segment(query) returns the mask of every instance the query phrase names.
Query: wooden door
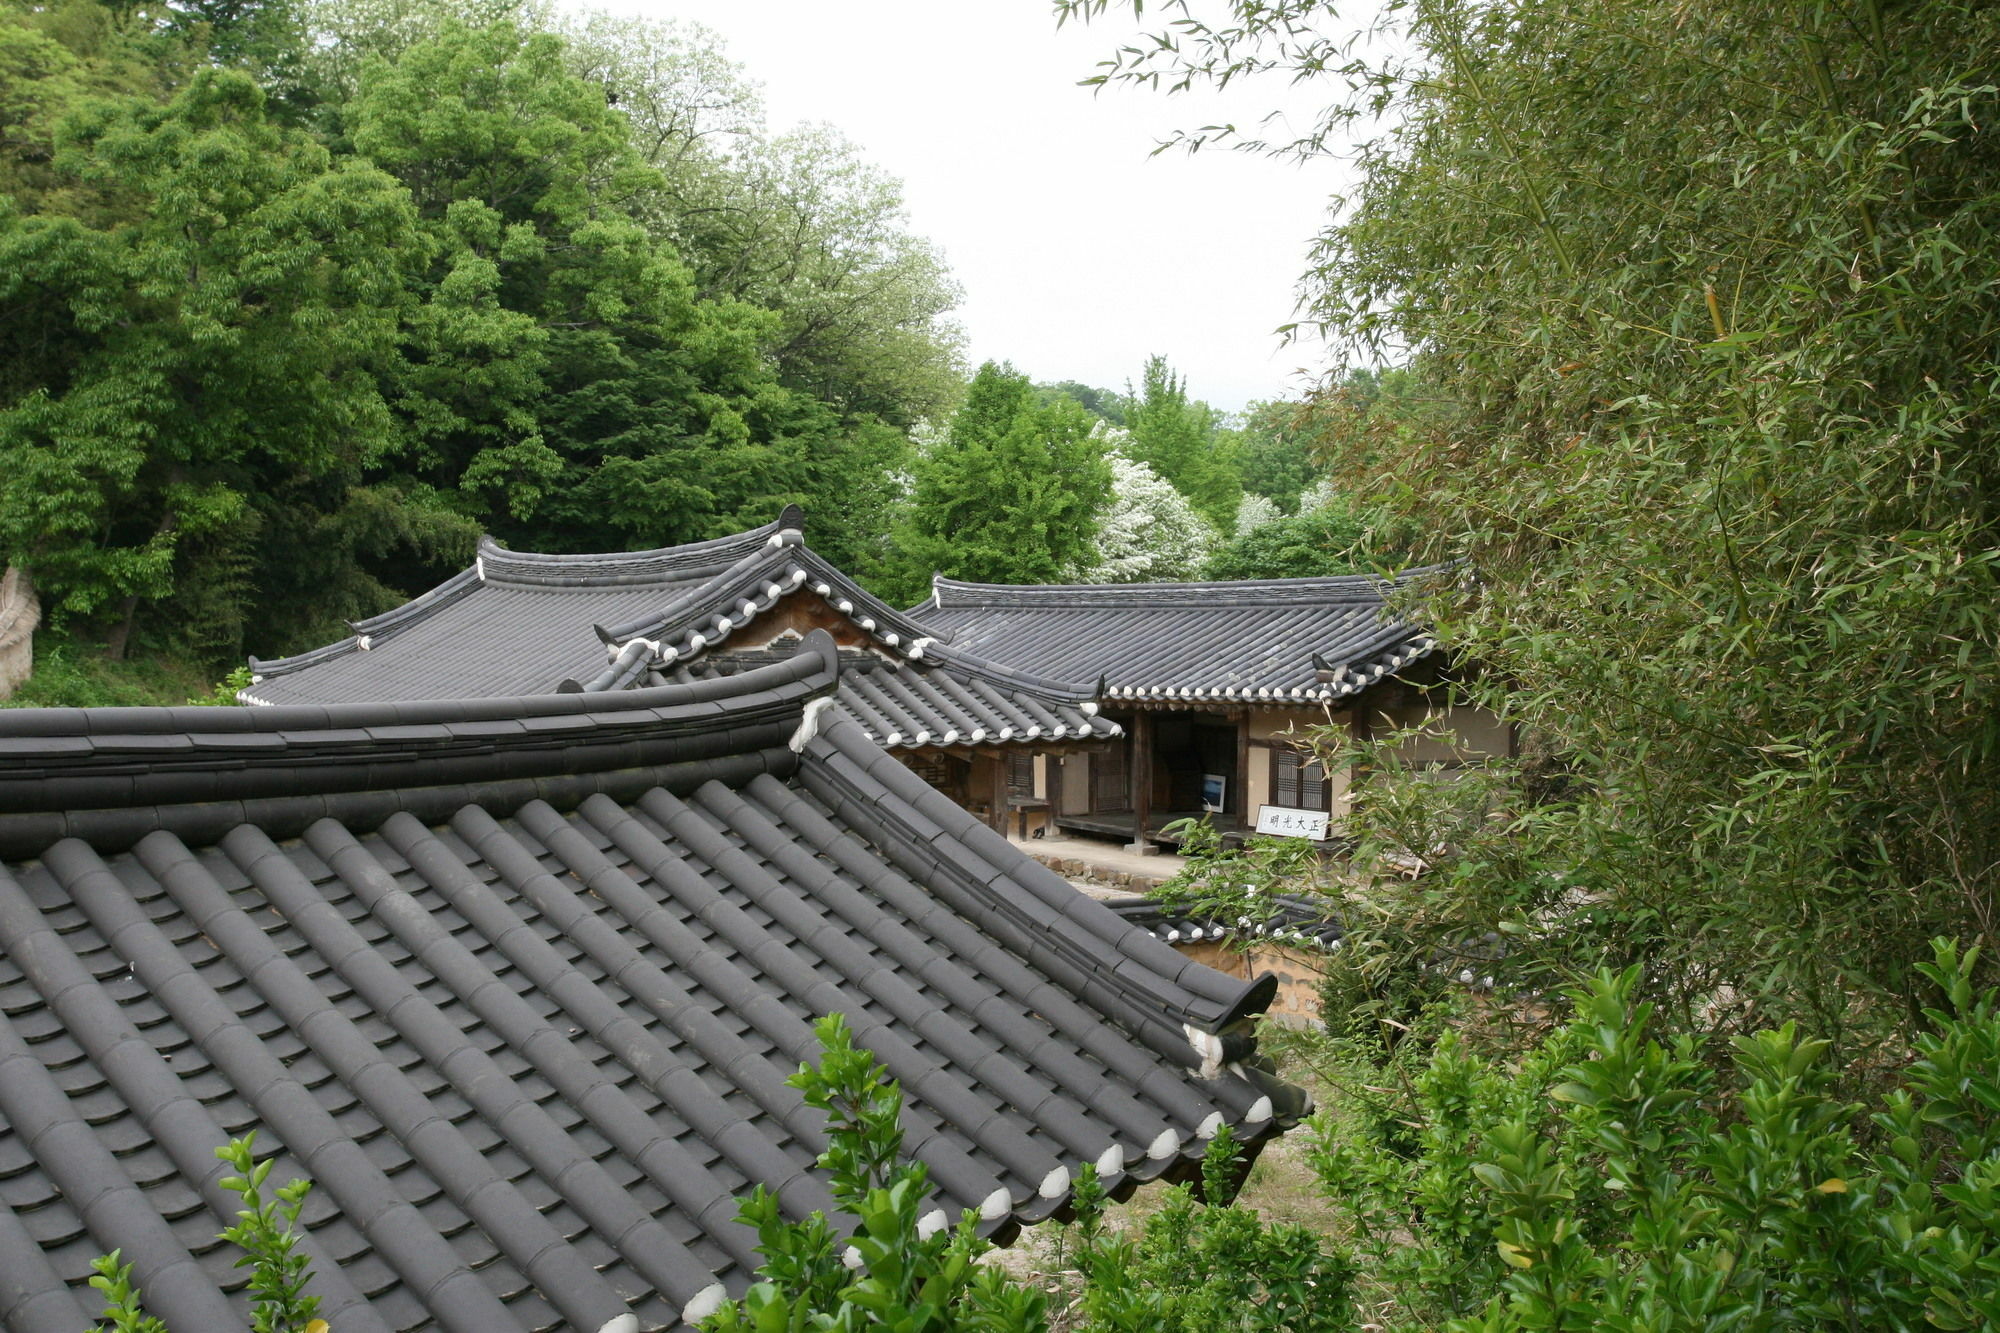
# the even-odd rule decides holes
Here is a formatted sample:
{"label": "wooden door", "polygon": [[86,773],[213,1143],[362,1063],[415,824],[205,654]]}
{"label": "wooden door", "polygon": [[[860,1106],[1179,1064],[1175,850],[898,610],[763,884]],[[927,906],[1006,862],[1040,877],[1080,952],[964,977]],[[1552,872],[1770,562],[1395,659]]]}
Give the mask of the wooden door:
{"label": "wooden door", "polygon": [[1128,776],[1128,754],[1126,745],[1113,745],[1091,757],[1091,808],[1093,812],[1115,812],[1131,809]]}

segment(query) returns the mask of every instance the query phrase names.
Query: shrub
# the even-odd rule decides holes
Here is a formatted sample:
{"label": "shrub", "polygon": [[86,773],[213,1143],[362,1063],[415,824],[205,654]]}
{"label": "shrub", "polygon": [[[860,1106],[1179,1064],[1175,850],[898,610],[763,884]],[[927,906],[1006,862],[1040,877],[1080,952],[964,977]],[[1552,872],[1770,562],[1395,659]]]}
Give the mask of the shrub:
{"label": "shrub", "polygon": [[1079,1231],[1078,1264],[1088,1284],[1082,1295],[1078,1333],[1331,1333],[1354,1327],[1347,1287],[1351,1275],[1343,1248],[1297,1224],[1264,1223],[1254,1211],[1231,1203],[1242,1174],[1237,1143],[1225,1124],[1212,1139],[1204,1156],[1201,1198],[1185,1186],[1170,1186],[1162,1206],[1136,1238],[1108,1235],[1103,1224],[1104,1195],[1092,1166],[1083,1167],[1074,1198]]}
{"label": "shrub", "polygon": [[1538,1330],[1978,1329],[2000,1321],[2000,1007],[1971,988],[1977,953],[1938,943],[1923,971],[1947,1002],[1929,1009],[1902,1087],[1871,1115],[1836,1097],[1826,1041],[1803,1038],[1795,1024],[1730,1038],[1728,1061],[1709,1060],[1691,1036],[1655,1037],[1652,1006],[1638,1001],[1639,969],[1603,974],[1573,994],[1575,1017],[1513,1068],[1472,1054],[1455,1036],[1440,1041],[1415,1076],[1396,1089],[1360,1076],[1352,1100],[1323,1122],[1313,1161],[1331,1201],[1341,1210],[1362,1270],[1388,1300],[1382,1328],[1492,1333]]}
{"label": "shrub", "polygon": [[[297,1220],[312,1183],[298,1178],[279,1188],[268,1201],[263,1192],[273,1161],[255,1162],[253,1132],[216,1149],[216,1157],[234,1167],[238,1174],[223,1178],[222,1186],[240,1196],[243,1203],[237,1223],[219,1234],[243,1251],[236,1266],[251,1268],[252,1333],[329,1333],[329,1324],[317,1317],[319,1300],[304,1291],[311,1278],[307,1257],[298,1250]],[[119,1250],[95,1259],[90,1285],[106,1297],[106,1333],[169,1333],[165,1324],[144,1311],[141,1291],[132,1282],[132,1264],[122,1263]]]}
{"label": "shrub", "polygon": [[819,1066],[805,1066],[788,1082],[802,1091],[806,1104],[827,1113],[829,1146],[819,1159],[850,1232],[844,1242],[821,1212],[795,1223],[783,1219],[776,1196],[760,1184],[741,1208],[741,1219],[757,1229],[765,1259],[760,1280],[738,1303],[725,1305],[702,1324],[713,1333],[793,1333],[798,1330],[894,1329],[899,1333],[1036,1333],[1046,1329],[1044,1297],[1012,1282],[1003,1271],[975,1262],[988,1247],[976,1232],[977,1214],[968,1209],[955,1227],[930,1227],[922,1220],[929,1192],[927,1168],[901,1159],[900,1090],[870,1053],[855,1046],[842,1016],[835,1013],[815,1025],[823,1053]]}

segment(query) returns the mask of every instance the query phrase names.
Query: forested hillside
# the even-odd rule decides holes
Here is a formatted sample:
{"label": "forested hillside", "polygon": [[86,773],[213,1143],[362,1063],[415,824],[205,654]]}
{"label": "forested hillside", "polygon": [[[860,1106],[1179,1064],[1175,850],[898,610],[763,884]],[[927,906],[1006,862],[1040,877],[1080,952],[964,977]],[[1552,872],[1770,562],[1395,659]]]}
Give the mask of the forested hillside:
{"label": "forested hillside", "polygon": [[[933,246],[908,228],[898,186],[825,126],[777,134],[765,127],[755,83],[702,29],[515,0],[196,0],[156,7],[111,0],[4,0],[0,34],[0,555],[29,571],[72,658],[135,649],[207,669],[303,648],[405,599],[465,564],[482,530],[517,548],[562,551],[642,548],[707,538],[765,522],[788,502],[807,507],[817,549],[897,598],[921,598],[932,572],[1000,580],[1191,578],[1233,538],[1290,515],[1322,475],[1292,405],[1256,405],[1237,422],[1192,396],[1184,376],[1156,356],[1123,391],[983,372],[968,394],[953,279]],[[1360,529],[1344,513],[1228,556],[1223,569],[1304,573],[1341,562]]]}
{"label": "forested hillside", "polygon": [[195,3],[173,6],[9,0],[0,24],[0,551],[31,568],[56,619],[95,626],[118,653],[131,636],[218,660],[295,646],[392,603],[466,561],[482,528],[525,548],[598,549],[694,540],[761,522],[793,500],[823,516],[815,540],[835,558],[864,563],[879,537],[910,424],[949,411],[962,385],[950,274],[903,222],[897,188],[833,133],[767,134],[750,84],[698,31],[504,4]]}

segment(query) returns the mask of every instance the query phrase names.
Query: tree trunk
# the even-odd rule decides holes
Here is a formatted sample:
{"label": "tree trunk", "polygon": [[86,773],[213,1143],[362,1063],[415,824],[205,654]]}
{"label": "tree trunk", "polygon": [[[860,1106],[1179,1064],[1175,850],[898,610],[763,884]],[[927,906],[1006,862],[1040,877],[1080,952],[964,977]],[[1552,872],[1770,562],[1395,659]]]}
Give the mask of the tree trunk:
{"label": "tree trunk", "polygon": [[122,604],[120,620],[113,627],[106,645],[106,653],[111,660],[120,661],[125,659],[136,617],[136,612],[140,599],[136,594],[126,598]]}

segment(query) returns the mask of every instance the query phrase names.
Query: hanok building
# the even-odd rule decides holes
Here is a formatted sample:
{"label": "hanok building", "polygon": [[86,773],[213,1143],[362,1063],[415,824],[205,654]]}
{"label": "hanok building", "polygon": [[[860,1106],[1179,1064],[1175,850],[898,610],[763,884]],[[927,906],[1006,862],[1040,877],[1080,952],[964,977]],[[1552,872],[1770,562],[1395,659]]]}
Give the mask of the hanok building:
{"label": "hanok building", "polygon": [[845,663],[833,706],[938,788],[996,828],[1025,831],[1047,808],[1032,792],[1032,757],[1100,748],[1120,731],[1098,713],[1094,687],[1023,671],[971,655],[864,590],[805,545],[801,511],[790,507],[775,523],[721,539],[640,552],[578,555],[513,552],[483,538],[475,564],[397,610],[353,624],[350,637],[295,657],[251,663],[254,683],[238,697],[250,704],[322,704],[520,696],[544,692],[605,691],[721,676],[786,657],[816,628],[832,634]]}
{"label": "hanok building", "polygon": [[748,1283],[759,1256],[733,1200],[763,1182],[794,1219],[831,1204],[815,1165],[825,1123],[784,1080],[815,1053],[814,1018],[839,1011],[903,1086],[907,1150],[930,1167],[932,1227],[970,1208],[995,1239],[1064,1209],[1079,1165],[1093,1162],[1113,1190],[1197,1171],[1204,1140],[1226,1123],[1254,1149],[1304,1113],[1303,1096],[1265,1073],[1247,1025],[1274,989],[1211,972],[1072,889],[889,757],[832,697],[847,654],[814,632],[785,660],[719,678],[609,692],[545,693],[527,656],[509,666],[433,639],[438,658],[490,682],[512,669],[532,693],[486,699],[294,707],[0,711],[0,1326],[12,1333],[78,1333],[102,1301],[85,1286],[95,1256],[118,1250],[169,1327],[206,1333],[247,1327],[245,1278],[216,1234],[236,1216],[216,1147],[255,1130],[279,1180],[310,1176],[303,1241],[324,1316],[339,1333],[653,1330],[693,1321]]}
{"label": "hanok building", "polygon": [[1454,688],[1455,668],[1431,634],[1395,613],[1387,596],[1400,584],[1440,572],[1415,569],[1391,581],[1365,576],[1160,584],[1008,586],[935,578],[933,596],[909,612],[912,621],[966,653],[1052,678],[1099,678],[1103,715],[1121,727],[1126,738],[1090,753],[1057,757],[1038,776],[1059,829],[1121,838],[1142,849],[1173,838],[1160,830],[1175,820],[1204,815],[1231,834],[1255,827],[1261,808],[1324,813],[1335,826],[1350,806],[1351,766],[1326,769],[1302,741],[1309,731],[1327,729],[1362,740],[1422,724],[1437,738],[1409,742],[1404,757],[1442,771],[1514,751],[1513,733],[1489,712],[1467,705]]}

